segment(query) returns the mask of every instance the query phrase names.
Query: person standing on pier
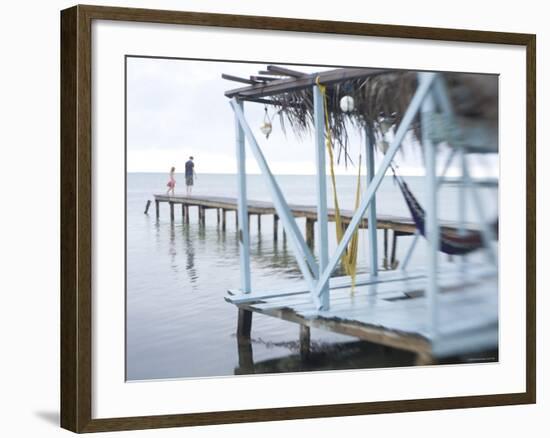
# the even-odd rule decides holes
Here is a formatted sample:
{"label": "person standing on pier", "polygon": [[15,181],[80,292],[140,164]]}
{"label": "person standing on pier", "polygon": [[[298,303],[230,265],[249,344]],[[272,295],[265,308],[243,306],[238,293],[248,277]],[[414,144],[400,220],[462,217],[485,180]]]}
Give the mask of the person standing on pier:
{"label": "person standing on pier", "polygon": [[175,167],[172,167],[169,174],[169,180],[167,184],[168,189],[167,190],[167,195],[174,195],[175,186],[176,182],[174,175],[175,175]]}
{"label": "person standing on pier", "polygon": [[190,156],[188,161],[185,164],[185,176],[187,192],[187,196],[190,196],[192,194],[192,190],[194,182],[194,179],[196,176],[194,169],[194,160],[193,156]]}

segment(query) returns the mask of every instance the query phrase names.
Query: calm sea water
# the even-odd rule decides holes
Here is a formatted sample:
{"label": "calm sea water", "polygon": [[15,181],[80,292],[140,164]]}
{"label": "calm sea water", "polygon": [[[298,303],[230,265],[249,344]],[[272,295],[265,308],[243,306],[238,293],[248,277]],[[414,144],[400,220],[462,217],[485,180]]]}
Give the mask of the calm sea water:
{"label": "calm sea water", "polygon": [[[178,208],[175,223],[170,222],[167,204],[161,204],[160,220],[156,220],[153,205],[148,216],[143,213],[146,201],[152,199],[152,194],[166,191],[167,174],[129,173],[127,177],[127,379],[133,380],[218,376],[248,373],[265,373],[331,369],[343,369],[410,365],[415,360],[411,354],[381,347],[348,337],[313,329],[311,333],[313,355],[307,363],[300,360],[297,325],[266,316],[255,314],[252,329],[252,351],[240,356],[236,336],[237,309],[223,300],[227,289],[239,287],[240,278],[238,246],[234,214],[228,213],[228,224],[225,233],[218,227],[215,210],[206,210],[206,227],[199,227],[196,208],[191,208],[190,223],[184,225]],[[254,216],[251,222],[251,265],[253,290],[270,290],[295,284],[300,281],[300,273],[290,250],[281,237],[274,243],[272,236],[272,216],[263,216],[260,233]],[[278,181],[288,201],[297,204],[315,204],[314,176],[277,176]],[[377,213],[409,217],[409,213],[397,187],[388,176],[383,182],[377,196]],[[236,176],[199,174],[194,191],[198,195],[236,196]],[[449,184],[440,190],[440,218],[452,220],[458,217],[458,188]],[[339,176],[337,180],[339,201],[342,208],[353,208],[357,177]],[[248,199],[270,201],[269,193],[260,175],[248,176]],[[358,272],[369,272],[367,231],[361,229],[358,263]],[[489,217],[497,217],[497,190],[486,188],[480,190]],[[422,204],[424,195],[423,178],[408,177],[407,182]],[[403,259],[411,237],[399,237],[397,259]],[[424,264],[424,242],[417,247],[411,266]],[[329,224],[330,252],[336,247],[333,222]],[[176,175],[176,193],[185,191],[183,175]],[[383,258],[382,231],[379,235],[379,263]],[[471,207],[467,209],[467,221],[477,220]],[[299,219],[299,225],[303,231],[306,225]]]}

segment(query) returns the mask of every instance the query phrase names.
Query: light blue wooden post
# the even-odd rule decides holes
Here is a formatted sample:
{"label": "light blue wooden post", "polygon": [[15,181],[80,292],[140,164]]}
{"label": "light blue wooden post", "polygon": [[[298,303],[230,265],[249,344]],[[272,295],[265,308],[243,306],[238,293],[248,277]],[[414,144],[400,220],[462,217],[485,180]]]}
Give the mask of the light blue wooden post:
{"label": "light blue wooden post", "polygon": [[459,234],[464,236],[465,232],[466,212],[466,186],[465,175],[467,171],[467,159],[464,147],[460,146],[459,152],[461,173],[461,180],[459,186],[458,198],[459,210],[458,214],[459,216],[458,220],[459,222]]}
{"label": "light blue wooden post", "polygon": [[[250,293],[251,289],[250,267],[248,213],[247,202],[246,172],[245,157],[245,139],[243,130],[236,116],[235,118],[236,140],[236,150],[238,174],[238,225],[240,262],[241,280],[241,293]],[[238,101],[239,106],[243,111],[243,105],[242,101]]]}
{"label": "light blue wooden post", "polygon": [[[425,219],[426,235],[426,239],[428,244],[427,259],[427,286],[426,290],[428,327],[433,339],[437,338],[438,327],[437,300],[438,288],[437,277],[439,242],[439,229],[437,209],[437,186],[436,163],[436,146],[433,142],[431,136],[431,122],[433,119],[435,108],[435,104],[431,93],[424,100],[421,107],[422,145],[424,150],[426,174],[426,215]],[[419,73],[419,81],[423,74]]]}
{"label": "light blue wooden post", "polygon": [[[326,160],[325,128],[324,99],[318,86],[313,86],[314,106],[315,138],[315,146],[317,173],[316,185],[317,199],[317,221],[318,229],[319,267],[319,271],[322,272],[328,264],[329,257],[328,252],[328,225],[327,202]],[[321,290],[319,295],[321,310],[328,310],[330,298],[329,296],[330,292],[328,282]]]}
{"label": "light blue wooden post", "polygon": [[[376,200],[376,193],[374,193],[368,212],[368,228],[369,238],[370,264],[371,268],[370,271],[371,277],[376,277],[378,274],[378,263],[377,234],[377,223]],[[373,136],[368,127],[366,127],[365,130],[366,165],[367,169],[366,173],[367,183],[367,189],[374,178],[374,170],[375,166],[374,157],[374,151]]]}

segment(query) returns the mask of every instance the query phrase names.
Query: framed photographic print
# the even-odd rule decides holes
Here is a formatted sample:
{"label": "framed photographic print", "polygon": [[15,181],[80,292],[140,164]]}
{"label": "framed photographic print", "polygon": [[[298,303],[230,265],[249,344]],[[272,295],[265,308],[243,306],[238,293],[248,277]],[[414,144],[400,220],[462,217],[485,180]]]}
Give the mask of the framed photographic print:
{"label": "framed photographic print", "polygon": [[120,430],[535,403],[535,35],[91,6],[76,6],[61,12],[61,426],[76,432]]}

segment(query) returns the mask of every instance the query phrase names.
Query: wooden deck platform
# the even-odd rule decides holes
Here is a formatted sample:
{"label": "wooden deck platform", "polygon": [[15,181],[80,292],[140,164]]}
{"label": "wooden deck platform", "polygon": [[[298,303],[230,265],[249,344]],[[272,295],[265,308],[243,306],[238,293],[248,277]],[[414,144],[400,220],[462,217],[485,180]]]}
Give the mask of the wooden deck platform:
{"label": "wooden deck platform", "polygon": [[381,272],[376,280],[372,280],[368,274],[359,276],[353,294],[351,291],[349,277],[333,277],[330,282],[330,311],[319,311],[315,309],[308,291],[299,286],[291,290],[258,292],[243,295],[238,291],[230,290],[224,299],[238,307],[240,312],[260,313],[295,323],[308,330],[301,337],[301,342],[309,342],[309,328],[314,327],[356,337],[368,341],[414,352],[417,356],[419,364],[431,363],[439,358],[496,349],[498,345],[498,289],[497,274],[494,268],[455,263],[442,266],[438,277],[440,292],[438,297],[439,311],[439,327],[437,335],[431,332],[427,323],[427,301],[424,295],[426,276],[423,269],[410,270],[406,273],[399,271]]}

